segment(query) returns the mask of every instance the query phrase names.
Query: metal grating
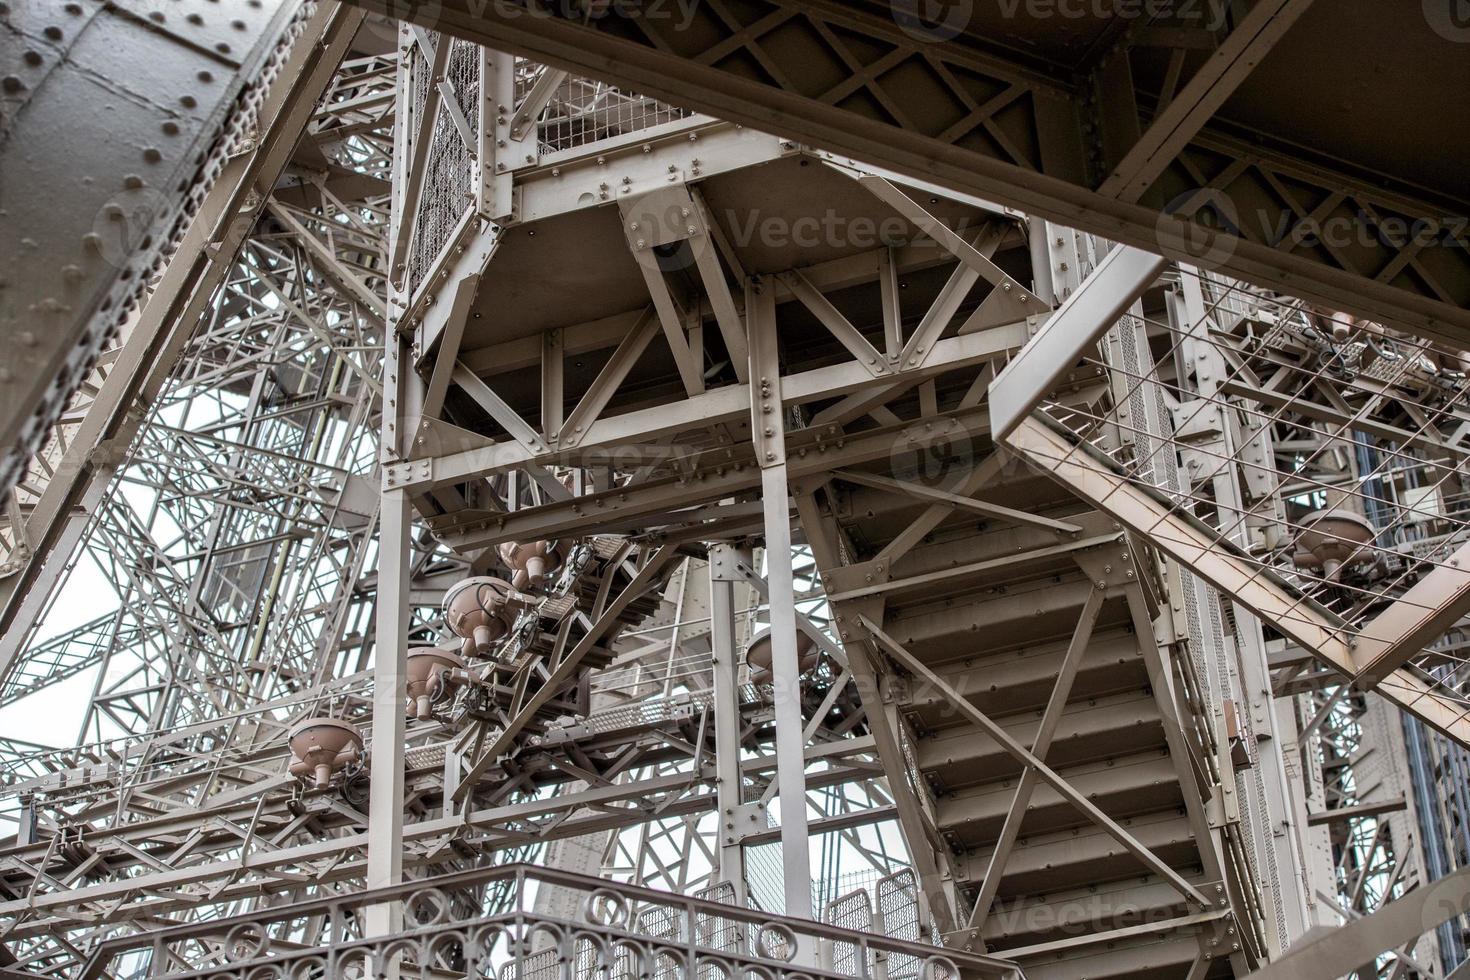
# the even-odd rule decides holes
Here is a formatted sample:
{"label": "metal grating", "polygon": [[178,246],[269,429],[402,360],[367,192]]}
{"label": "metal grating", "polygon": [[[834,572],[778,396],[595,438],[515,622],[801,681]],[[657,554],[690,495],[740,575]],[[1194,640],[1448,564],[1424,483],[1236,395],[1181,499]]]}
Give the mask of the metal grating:
{"label": "metal grating", "polygon": [[565,80],[543,116],[539,129],[542,152],[555,152],[573,149],[678,120],[690,115],[688,111],[658,100],[590,79],[572,77]]}
{"label": "metal grating", "polygon": [[[869,932],[873,926],[873,914],[871,900],[867,891],[859,890],[834,899],[823,912],[823,919],[828,923],[842,928]],[[866,962],[862,950],[854,943],[834,942],[832,948],[832,960],[834,969],[850,976],[864,976],[871,970],[871,964]]]}
{"label": "metal grating", "polygon": [[[423,178],[424,183],[415,216],[414,235],[409,257],[408,278],[412,292],[418,290],[464,215],[475,206],[473,187],[475,172],[474,148],[466,143],[446,106],[441,103],[435,119]],[[480,88],[480,48],[471,43],[453,38],[445,78],[451,82],[455,101],[475,138],[479,118],[478,99]],[[413,99],[416,119],[425,111],[429,83],[428,68],[423,57],[417,57],[412,75]]]}
{"label": "metal grating", "polygon": [[[917,878],[911,870],[905,869],[881,879],[877,885],[877,906],[884,934],[894,938],[914,942],[920,941],[920,910]],[[920,964],[918,958],[905,954],[892,954],[888,960],[888,980],[903,980],[919,977]]]}

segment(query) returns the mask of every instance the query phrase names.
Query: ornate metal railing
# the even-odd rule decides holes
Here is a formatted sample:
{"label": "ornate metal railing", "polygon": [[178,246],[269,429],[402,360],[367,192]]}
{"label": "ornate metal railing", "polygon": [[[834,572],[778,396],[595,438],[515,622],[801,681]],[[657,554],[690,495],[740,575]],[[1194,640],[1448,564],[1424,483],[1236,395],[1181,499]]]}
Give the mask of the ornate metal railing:
{"label": "ornate metal railing", "polygon": [[[1010,962],[821,923],[776,916],[704,898],[683,896],[525,864],[475,869],[375,890],[329,896],[227,918],[114,939],[101,945],[80,974],[80,980],[120,980],[127,978],[337,978],[484,978],[488,980],[613,980],[617,978],[876,978],[889,976],[889,964],[900,965],[903,976],[936,980],[1020,980],[1020,968]],[[362,934],[367,907],[401,901],[404,927],[391,935],[371,938]]]}

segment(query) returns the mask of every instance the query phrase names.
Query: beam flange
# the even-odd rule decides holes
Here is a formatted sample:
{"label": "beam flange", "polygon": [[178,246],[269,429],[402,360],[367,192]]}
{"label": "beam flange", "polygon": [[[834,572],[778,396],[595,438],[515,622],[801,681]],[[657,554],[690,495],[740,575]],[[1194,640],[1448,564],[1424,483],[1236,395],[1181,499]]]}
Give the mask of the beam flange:
{"label": "beam flange", "polygon": [[996,378],[990,389],[990,401],[996,435],[1001,438],[1013,431],[1101,337],[1162,273],[1167,264],[1164,257],[1121,244],[1111,251],[1023,349]]}
{"label": "beam flange", "polygon": [[1373,689],[1395,670],[1403,666],[1470,612],[1470,542],[1462,545],[1446,560],[1434,568],[1359,631],[1353,653],[1355,662],[1360,665],[1360,683],[1366,688]]}

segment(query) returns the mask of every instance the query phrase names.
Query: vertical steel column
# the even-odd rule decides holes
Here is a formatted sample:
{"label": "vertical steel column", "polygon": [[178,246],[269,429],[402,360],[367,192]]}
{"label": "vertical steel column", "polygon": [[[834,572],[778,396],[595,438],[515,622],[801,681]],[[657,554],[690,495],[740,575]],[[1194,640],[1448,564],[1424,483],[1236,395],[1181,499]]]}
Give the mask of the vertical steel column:
{"label": "vertical steel column", "polygon": [[[409,610],[410,506],[406,491],[390,488],[382,494],[376,625],[368,853],[366,887],[370,889],[398,883],[402,878],[403,805],[404,793],[403,749],[406,733],[406,663]],[[401,929],[401,904],[371,906],[367,911],[367,935],[376,937]]]}
{"label": "vertical steel column", "polygon": [[740,750],[741,730],[734,602],[737,553],[729,544],[711,545],[709,563],[712,666],[715,707],[715,729],[719,842],[718,880],[730,883],[734,889],[736,905],[746,905],[745,860],[741,837],[733,834],[734,819],[743,803],[743,781]]}
{"label": "vertical steel column", "polygon": [[747,285],[746,306],[749,322],[752,435],[762,470],[762,489],[770,612],[778,790],[781,803],[781,839],[785,872],[785,915],[812,918],[811,877],[804,772],[804,739],[800,692],[800,672],[797,646],[789,491],[784,443],[784,428],[775,315],[774,284],[752,276]]}
{"label": "vertical steel column", "polygon": [[[393,486],[390,476],[381,491],[376,616],[373,710],[366,887],[370,889],[395,884],[402,880],[404,780],[403,754],[406,732],[407,633],[410,625],[409,586],[411,571],[411,504],[406,490]],[[390,283],[385,343],[383,429],[378,458],[386,466],[404,459],[415,433],[407,428],[422,412],[425,386],[414,370],[410,341],[399,332],[396,315],[402,307],[403,293]],[[366,918],[366,936],[378,936],[398,931],[402,926],[401,902],[369,907]],[[401,234],[407,217],[394,213],[394,232]],[[404,66],[400,63],[399,100],[404,98]],[[400,111],[395,132],[401,138],[405,116]],[[385,967],[396,975],[396,963]]]}
{"label": "vertical steel column", "polygon": [[[1310,929],[1311,912],[1316,903],[1310,884],[1311,875],[1305,864],[1305,843],[1296,816],[1304,812],[1304,784],[1294,790],[1275,711],[1271,675],[1260,621],[1238,604],[1234,613],[1238,629],[1234,648],[1239,690],[1249,716],[1258,756],[1259,793],[1266,810],[1270,839],[1261,841],[1258,858],[1275,866],[1276,875],[1261,868],[1262,885],[1285,927],[1283,936],[1274,928],[1269,932],[1275,954],[1282,952]],[[1179,281],[1183,323],[1175,325],[1186,335],[1181,343],[1182,353],[1194,367],[1201,397],[1218,398],[1218,380],[1227,374],[1222,354],[1210,344],[1196,339],[1212,322],[1201,287],[1202,271],[1185,267]],[[1246,508],[1240,485],[1240,475],[1236,467],[1220,467],[1211,481],[1221,526],[1229,526]],[[1235,446],[1228,444],[1219,452],[1227,459],[1235,453]],[[1244,522],[1240,523],[1238,544],[1246,548]],[[1223,438],[1232,439],[1232,428],[1222,424]],[[1233,693],[1227,689],[1216,693],[1221,699]],[[1188,476],[1180,476],[1188,487]]]}

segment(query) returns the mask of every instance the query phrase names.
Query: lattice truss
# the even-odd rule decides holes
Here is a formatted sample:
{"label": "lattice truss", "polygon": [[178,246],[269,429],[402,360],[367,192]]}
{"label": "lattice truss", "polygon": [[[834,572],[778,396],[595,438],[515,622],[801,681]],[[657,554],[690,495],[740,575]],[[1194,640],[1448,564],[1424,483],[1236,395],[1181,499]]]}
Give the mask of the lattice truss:
{"label": "lattice truss", "polygon": [[[1317,687],[1292,699],[1303,720],[1302,737],[1317,755],[1308,787],[1319,787],[1320,796],[1312,800],[1314,808],[1341,815],[1322,826],[1333,860],[1332,888],[1322,883],[1313,897],[1341,923],[1354,922],[1466,865],[1463,853],[1450,849],[1456,832],[1445,830],[1445,821],[1456,822],[1455,785],[1434,770],[1424,771],[1422,760],[1426,752],[1449,760],[1462,750],[1415,720],[1398,716],[1389,705],[1342,685]],[[1376,959],[1374,976],[1400,976],[1411,970],[1425,976],[1448,974],[1464,959],[1464,922],[1458,916],[1410,942],[1397,944]]]}
{"label": "lattice truss", "polygon": [[[330,275],[354,275],[350,263],[373,262],[372,220],[384,217],[372,204],[309,218],[314,231],[282,206],[282,225],[262,228],[244,249],[207,322],[197,332],[86,537],[82,558],[98,571],[117,598],[84,600],[62,588],[50,606],[60,620],[81,604],[86,623],[37,643],[24,668],[6,677],[6,701],[103,661],[83,738],[94,739],[182,724],[313,683],[320,666],[315,645],[330,619],[362,628],[363,606],[352,597],[353,567],[375,511],[371,485],[364,480],[374,452],[371,433],[381,326],[328,283]],[[259,606],[266,581],[291,582],[291,592],[271,590],[267,602],[281,602],[283,615]],[[340,260],[315,237],[324,232],[336,241]],[[267,641],[275,654],[266,662],[258,651]],[[269,636],[255,627],[259,618],[271,623]],[[320,262],[339,266],[324,274]]]}
{"label": "lattice truss", "polygon": [[[117,839],[97,850],[74,842],[96,833],[103,841],[137,823],[171,823],[239,798],[239,788],[259,783],[261,752],[302,712],[361,716],[373,610],[371,581],[377,501],[372,478],[381,387],[383,254],[388,215],[387,183],[395,59],[364,55],[347,59],[311,123],[305,164],[285,178],[228,269],[131,444],[117,450],[120,464],[43,614],[23,631],[24,650],[0,690],[5,705],[84,673],[91,677],[75,748],[9,745],[4,767],[12,789],[5,814],[21,844],[46,839],[34,880],[64,888],[130,874],[105,854],[157,871],[163,860]],[[67,973],[79,949],[57,932],[29,946],[36,966]],[[56,471],[39,457],[17,502],[38,498]],[[73,419],[66,418],[52,443],[64,451]],[[71,863],[73,874],[46,871],[57,862]],[[219,844],[199,838],[201,858]],[[188,846],[169,858],[187,865]]]}
{"label": "lattice truss", "polygon": [[[379,477],[426,518],[409,542],[409,640],[449,650],[439,603],[459,577],[503,571],[505,543],[556,540],[566,560],[533,594],[519,592],[493,656],[456,672],[406,728],[403,863],[443,915],[407,903],[416,962],[460,971],[469,957],[519,955],[516,977],[586,953],[552,925],[539,937],[492,920],[525,896],[523,860],[555,862],[590,835],[606,875],[625,881],[566,921],[714,949],[773,970],[814,937],[767,929],[753,912],[783,900],[772,820],[780,698],[733,658],[785,602],[810,646],[796,723],[808,752],[803,806],[827,870],[814,897],[832,928],[878,929],[905,941],[948,937],[1052,963],[1059,951],[1145,944],[1197,975],[1247,969],[1287,936],[1267,792],[1227,701],[1249,685],[1231,651],[1274,654],[1262,691],[1300,695],[1302,738],[1352,730],[1339,710],[1344,672],[1454,733],[1465,710],[1457,642],[1424,639],[1448,614],[1422,593],[1455,590],[1464,533],[1465,356],[1190,268],[1168,272],[1162,317],[1130,312],[1026,425],[1016,451],[1075,486],[1074,460],[1117,479],[1109,493],[1052,489],[992,439],[988,390],[1049,305],[998,263],[1027,244],[1018,215],[978,201],[943,201],[840,159],[408,26],[393,57],[349,59],[309,127],[307,157],[274,191],[147,417],[76,556],[117,594],[61,626],[74,597],[59,589],[0,698],[96,671],[79,748],[59,752],[8,742],[18,836],[0,856],[6,948],[43,975],[71,975],[87,957],[184,976],[246,968],[255,955],[329,971],[372,947],[358,920],[368,863],[372,705]],[[519,338],[475,336],[476,292],[515,225],[616,200],[610,239],[634,286],[633,309]],[[742,237],[690,179],[757,164],[816,174],[849,203],[900,221],[898,239],[798,266]],[[1186,525],[1287,598],[1259,632],[1168,548],[1168,533]],[[1408,845],[1358,821],[1338,843],[1345,916],[1409,886]],[[352,724],[366,748],[318,787],[287,772],[290,726],[312,715]],[[1007,89],[982,105],[957,90],[952,136],[1025,162],[999,115],[1031,94]],[[808,541],[772,561],[730,544],[772,534],[765,470],[776,465],[780,505],[789,486]],[[1076,908],[1093,883],[1085,848],[1104,854],[1119,904],[1075,936],[1030,907]],[[830,932],[824,976],[850,975],[883,939]],[[1122,745],[1129,778],[1097,776],[1089,725]],[[1359,781],[1327,755],[1324,806],[1358,806]],[[1159,508],[1146,529],[1109,520],[1109,499],[1132,492]],[[937,953],[889,942],[889,976],[911,976]],[[547,871],[539,912],[590,886]],[[1358,647],[1318,670],[1308,631]],[[988,694],[953,688],[978,656],[995,680]],[[956,952],[968,975],[1010,975],[1010,966]],[[1067,854],[1038,886],[1027,877],[1047,846]],[[680,962],[661,948],[641,972],[674,977]],[[650,898],[641,885],[700,891],[702,899]],[[1188,612],[1161,614],[1158,597],[1176,588]],[[956,962],[931,962],[930,976],[958,977]],[[264,911],[299,898],[311,913]],[[789,570],[793,602],[773,595]],[[539,368],[540,392],[517,384]]]}
{"label": "lattice truss", "polygon": [[[1078,367],[1108,377],[1113,397],[1088,406],[1050,404],[1044,410],[1051,426],[1067,439],[1038,454],[1058,472],[1083,459],[1100,463],[1158,500],[1144,533],[1158,533],[1199,555],[1214,549],[1236,565],[1236,590],[1267,582],[1284,590],[1268,612],[1268,626],[1325,662],[1318,679],[1346,673],[1463,740],[1467,680],[1458,621],[1466,612],[1467,504],[1464,463],[1470,424],[1466,402],[1470,354],[1183,266],[1167,317],[1144,318],[1137,306],[1126,323],[1145,330],[1149,349],[1133,364],[1100,351]],[[1299,657],[1277,677],[1278,684],[1314,674],[1308,659]],[[1184,536],[1169,523],[1178,517],[1201,529]]]}
{"label": "lattice truss", "polygon": [[[812,880],[813,906],[823,910],[854,889],[872,891],[882,877],[907,868],[907,850],[892,819],[892,800],[885,785],[874,779],[856,779],[814,787],[807,793],[807,818],[818,825],[827,820],[835,829],[820,834],[822,873]],[[717,811],[648,821],[610,834],[602,854],[601,875],[610,879],[683,894],[716,887],[722,871],[718,847],[724,817]],[[707,653],[691,652],[692,640],[710,628],[704,622],[685,624],[679,618],[669,623],[654,622],[623,634],[625,640],[639,643],[626,665],[611,667],[598,678],[596,690],[604,698],[635,700],[687,691],[697,697],[700,727],[713,725],[711,663]],[[814,672],[812,700],[832,698],[829,723],[816,733],[819,741],[835,741],[862,727],[862,714],[845,690],[850,675],[827,661]],[[782,907],[783,868],[778,844],[755,844],[748,853],[745,876],[751,906],[778,912]],[[830,613],[810,550],[802,547],[792,553],[801,608],[813,623],[830,630]],[[761,804],[756,812],[758,827],[746,831],[770,831],[780,808],[772,803],[776,787],[772,781],[744,777],[741,792]],[[675,615],[690,618],[698,609],[699,585],[688,580],[693,563],[676,576],[666,596],[675,605]],[[747,682],[738,694],[752,722],[767,720],[770,690]],[[746,637],[766,627],[767,610],[758,604],[736,610],[739,634]],[[653,778],[688,771],[688,760],[652,766],[634,777]],[[856,817],[870,818],[852,826],[840,826]]]}
{"label": "lattice truss", "polygon": [[[355,725],[371,749],[377,507],[376,481],[387,263],[397,240],[386,235],[395,58],[349,58],[308,129],[307,164],[276,189],[141,427],[78,552],[77,567],[95,567],[116,598],[89,605],[91,619],[47,634],[83,579],[75,574],[56,593],[4,688],[9,702],[90,670],[96,674],[78,746],[58,751],[11,740],[6,765],[18,837],[0,862],[7,947],[34,971],[69,976],[99,944],[141,934],[161,921],[200,922],[252,908],[263,892],[284,901],[362,882],[366,851],[367,764],[353,763],[325,790],[311,791],[286,771],[288,734],[301,718],[324,715]],[[713,793],[697,776],[715,755],[709,619],[692,613],[709,572],[675,551],[604,534],[570,542],[565,567],[515,622],[495,663],[435,706],[435,721],[412,727],[405,753],[409,787],[406,863],[423,873],[536,857],[559,840],[606,834],[609,859],[635,880],[658,878],[673,846],[714,855]],[[904,866],[847,668],[829,656],[810,692],[814,740],[840,746],[814,770],[809,812],[835,824],[817,835],[833,863],[857,854],[880,877]],[[679,118],[680,113],[610,88],[518,67],[528,92],[551,89],[540,151],[551,154]],[[419,532],[413,539],[410,642],[437,643],[446,627],[438,606],[446,585],[497,560],[482,548],[455,558]],[[753,808],[774,797],[770,688],[742,682],[739,693],[742,786]],[[797,551],[802,616],[814,632],[831,628],[811,554]],[[545,486],[504,472],[487,479],[484,494],[513,509],[544,503]],[[764,621],[764,577],[747,561],[748,592],[738,615],[744,639]],[[575,466],[556,472],[557,481],[585,493],[605,477]],[[779,897],[779,876],[755,862],[750,889]],[[584,681],[569,696],[560,693],[556,666],[579,667]],[[219,956],[233,949],[222,927],[203,942]],[[687,885],[712,876],[695,862],[679,873]],[[432,35],[420,35],[413,57],[431,57]]]}
{"label": "lattice truss", "polygon": [[[427,380],[423,414],[402,413],[385,485],[404,488],[440,538],[460,552],[554,535],[625,532],[641,540],[634,579],[655,577],[661,551],[681,544],[771,533],[765,467],[781,460],[825,585],[837,582],[850,603],[839,646],[821,647],[832,684],[813,685],[802,719],[838,718],[876,754],[922,886],[916,933],[1050,959],[1061,942],[1098,951],[1143,924],[1170,941],[1162,959],[1207,971],[1263,954],[1265,911],[1251,869],[1273,866],[1275,841],[1255,841],[1237,819],[1211,827],[1201,797],[1240,775],[1219,759],[1225,740],[1219,680],[1154,647],[1142,580],[1159,571],[1132,551],[1119,529],[1055,488],[1038,503],[989,439],[986,388],[1046,306],[1012,274],[1019,217],[976,201],[946,201],[827,155],[694,116],[586,145],[583,159],[542,157],[538,168],[510,159],[513,202],[528,229],[462,220],[428,274],[405,282],[411,350]],[[1050,701],[1031,671],[1074,670],[1091,647],[1090,684],[1136,685],[1133,700],[1107,718],[1139,717],[1142,735],[1104,730],[1139,756],[1108,806],[1148,825],[1125,828],[1071,786],[1098,776],[1050,771],[1039,835],[1070,859],[1050,876],[1059,894],[1041,897],[1015,844],[1026,807],[1030,795],[1002,778],[1040,769],[1025,745],[989,742],[989,717],[970,704],[979,733],[952,764],[939,738],[957,735],[942,706],[965,697],[924,685],[902,644],[867,642],[885,601],[933,643],[915,647],[917,658],[962,674],[960,648],[1006,663],[1007,693],[985,699],[985,711],[1046,714],[1033,751],[1041,756],[1065,712],[1087,713],[1085,696],[1059,680]],[[818,260],[742,232],[744,199],[718,179],[759,164],[799,188],[790,222],[833,198],[852,216],[897,229],[871,251],[839,239]],[[668,863],[693,831],[670,820],[614,845],[609,868],[681,885],[714,851],[685,845],[694,867]],[[579,294],[617,298],[536,319],[542,338],[516,335],[541,293],[516,293],[529,253],[549,269],[575,270]],[[498,780],[493,762],[537,723],[533,698],[518,713],[482,720],[456,798]],[[1035,621],[1045,610],[1024,606],[1041,577],[1066,585],[1048,590],[1046,631],[1077,613],[1077,639],[1025,650],[1025,666],[1010,666],[1016,625],[976,637],[980,622]],[[1111,875],[1108,903],[1134,909],[1133,880],[1148,908],[1074,923],[1090,871],[1064,835],[1083,832]],[[575,214],[599,249],[580,254],[555,237],[556,219]],[[550,662],[596,654],[574,638],[551,646]],[[720,829],[749,818],[748,800],[725,808]],[[759,590],[763,576],[739,561],[729,574]],[[502,290],[528,304],[513,317],[495,300]],[[1092,379],[1075,401],[1106,396],[1106,383]],[[953,779],[985,802],[959,804]],[[990,596],[1012,581],[1024,584],[1013,599]],[[1107,627],[1092,641],[1092,622],[1105,604]],[[834,775],[812,770],[809,791]],[[539,367],[540,391],[524,377]]]}

